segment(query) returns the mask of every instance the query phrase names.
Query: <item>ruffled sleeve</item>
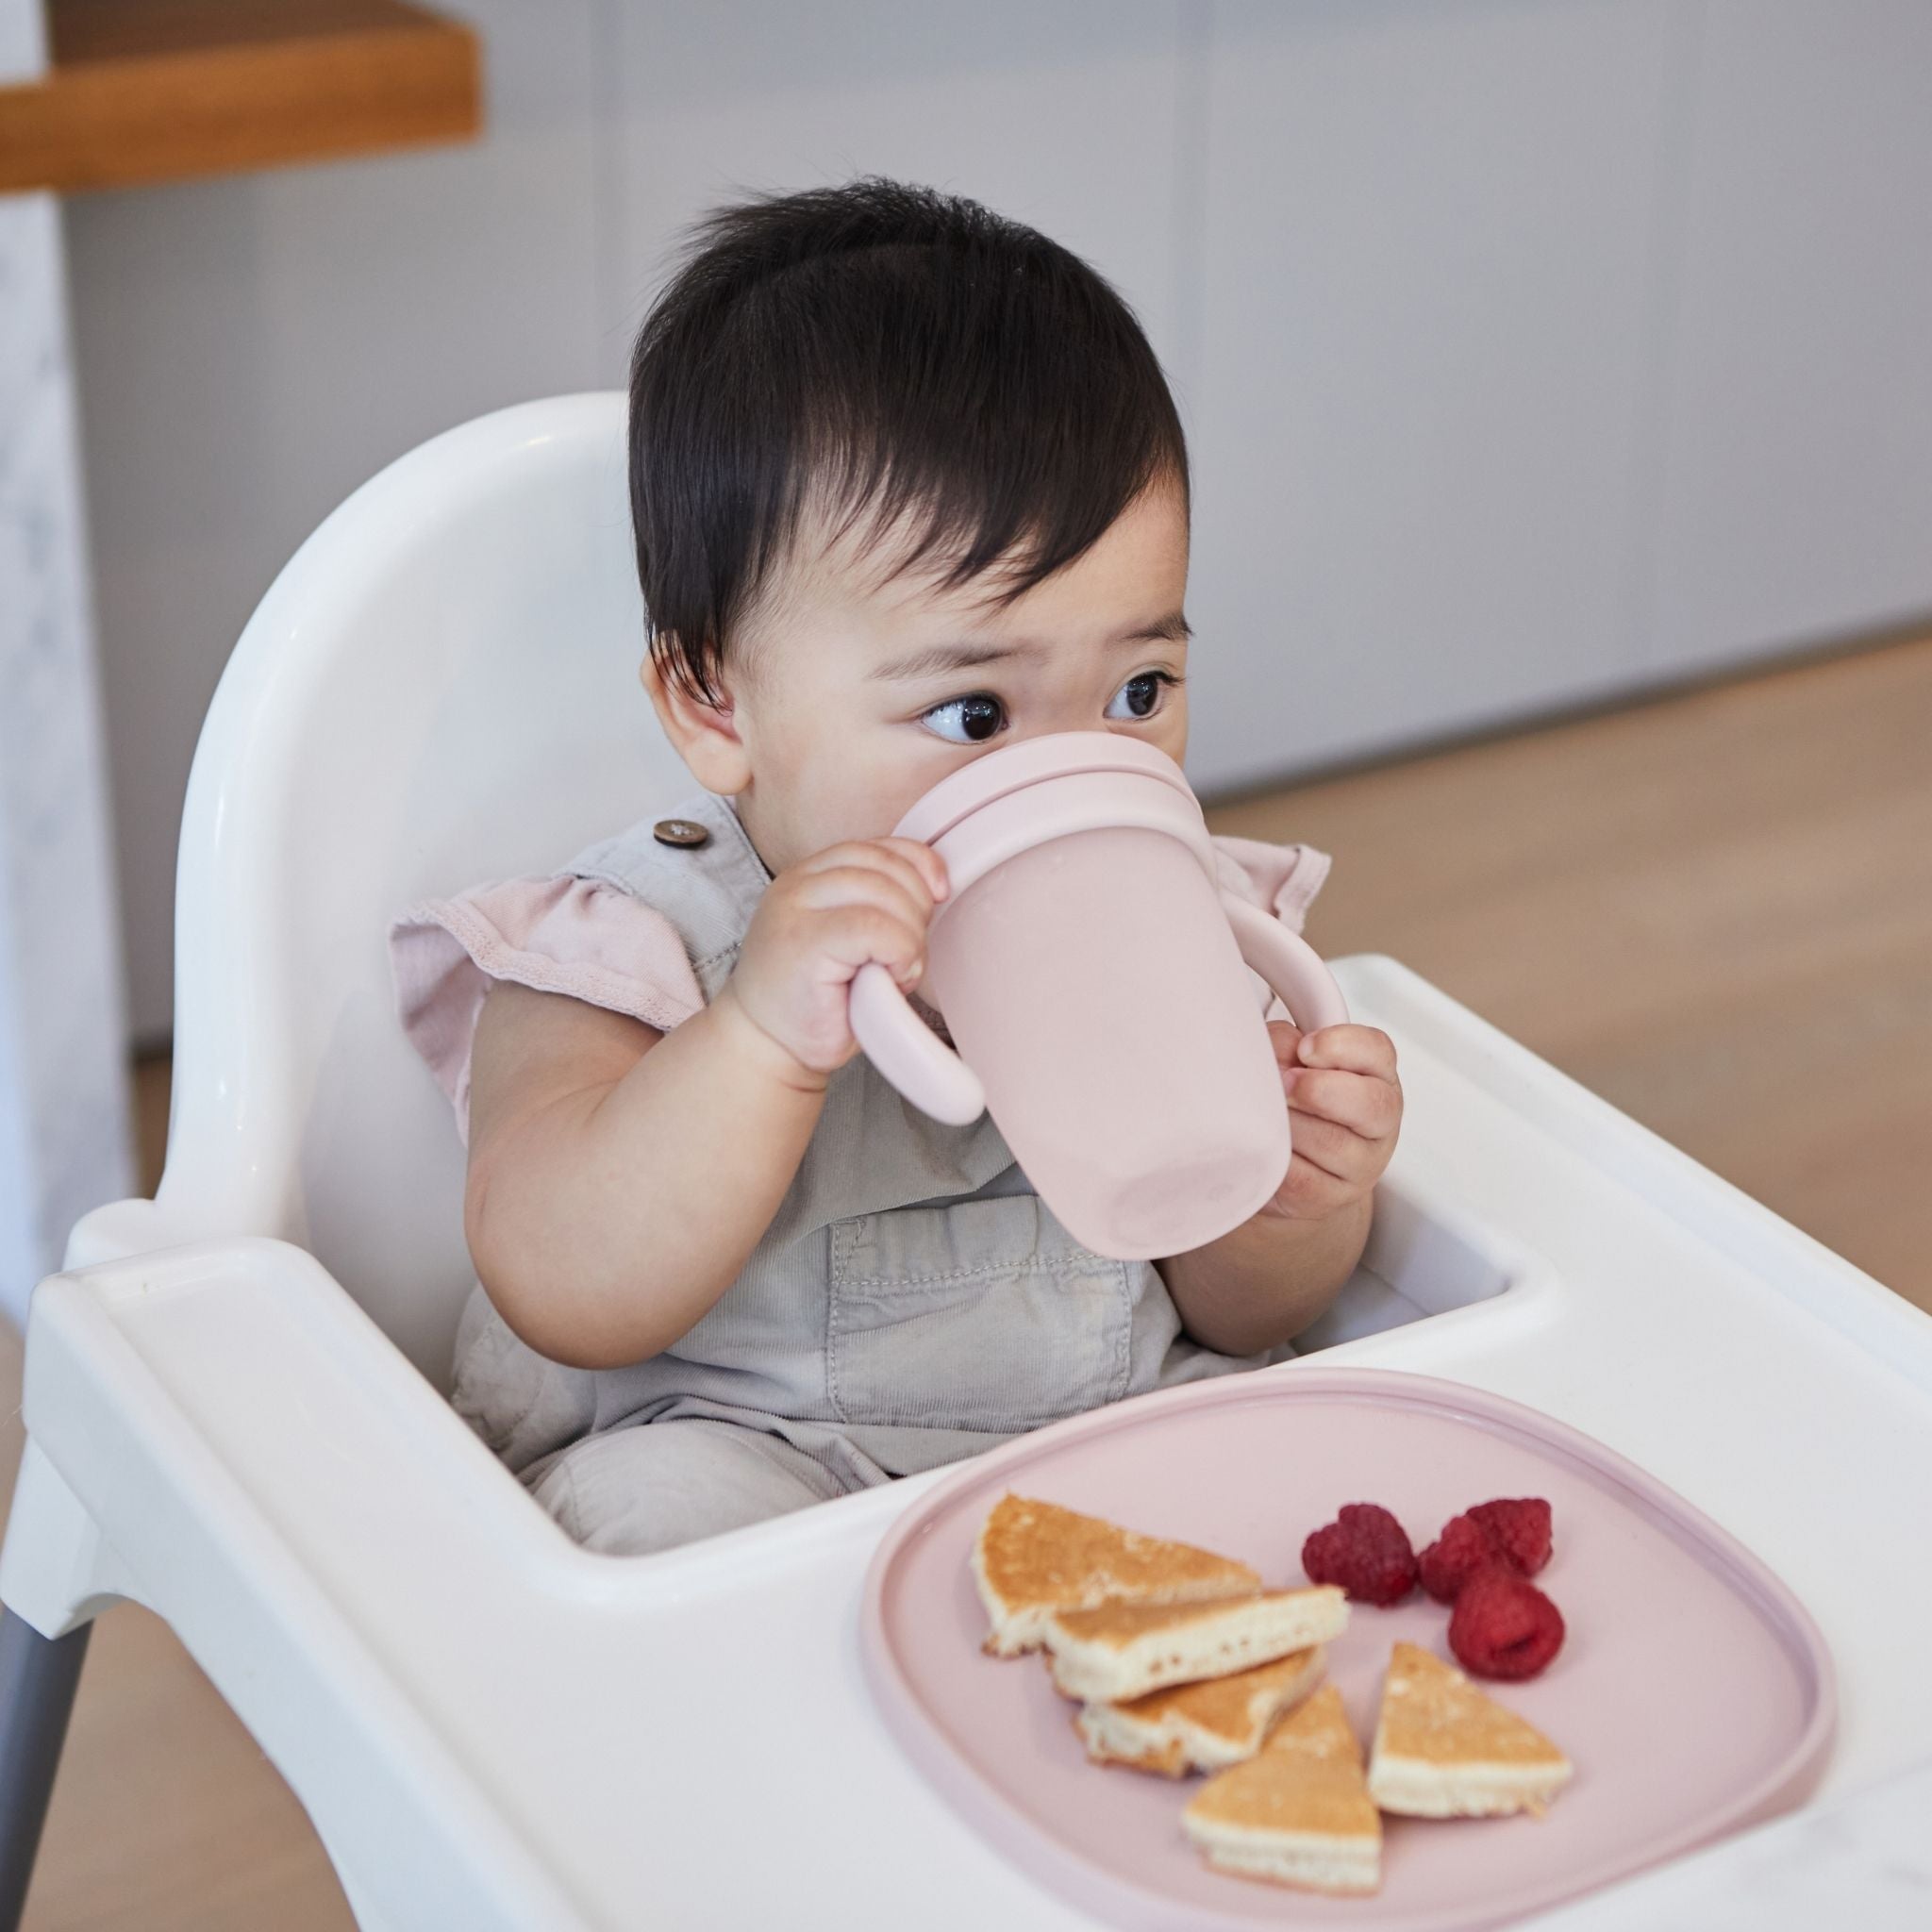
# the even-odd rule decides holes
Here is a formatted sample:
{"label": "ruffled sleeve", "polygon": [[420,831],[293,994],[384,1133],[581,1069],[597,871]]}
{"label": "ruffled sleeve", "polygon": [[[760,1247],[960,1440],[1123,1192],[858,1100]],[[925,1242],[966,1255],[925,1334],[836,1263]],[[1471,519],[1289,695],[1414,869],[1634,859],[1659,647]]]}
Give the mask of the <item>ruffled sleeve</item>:
{"label": "ruffled sleeve", "polygon": [[1302,930],[1307,908],[1328,876],[1332,862],[1329,855],[1305,843],[1284,846],[1239,837],[1217,837],[1212,840],[1222,886],[1274,914],[1297,934]]}
{"label": "ruffled sleeve", "polygon": [[622,888],[605,882],[566,875],[481,884],[452,898],[424,901],[394,921],[388,939],[401,1025],[454,1107],[459,1136],[467,1142],[472,1042],[491,984],[505,980],[575,997],[669,1031],[702,1008],[704,998],[679,933],[668,919]]}

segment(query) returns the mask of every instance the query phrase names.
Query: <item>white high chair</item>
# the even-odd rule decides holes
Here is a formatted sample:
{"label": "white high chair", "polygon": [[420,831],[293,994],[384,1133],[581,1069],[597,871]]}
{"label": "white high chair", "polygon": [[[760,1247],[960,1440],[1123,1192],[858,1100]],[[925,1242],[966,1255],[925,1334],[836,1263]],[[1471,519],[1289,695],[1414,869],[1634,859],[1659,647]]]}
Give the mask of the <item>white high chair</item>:
{"label": "white high chair", "polygon": [[[446,1108],[395,1024],[384,944],[390,916],[420,895],[552,865],[684,783],[633,680],[644,640],[626,513],[622,396],[568,396],[503,411],[435,439],[359,489],[300,549],[250,621],[215,697],[196,757],[181,838],[175,1100],[159,1195],[90,1214],[30,1307],[24,1406],[29,1437],[0,1564],[0,1927],[17,1915],[91,1619],[117,1597],[142,1601],[169,1623],[306,1805],[364,1928],[610,1932],[632,1924],[1075,1929],[1091,1922],[993,1855],[905,1762],[878,1722],[859,1673],[857,1606],[867,1558],[889,1523],[940,1471],[646,1560],[586,1553],[545,1515],[443,1401],[457,1312],[472,1277],[460,1230],[461,1158]],[[1774,1565],[1816,1615],[1837,1653],[1846,1714],[1830,1784],[1847,1792],[1926,1757],[1932,1688],[1913,1594],[1833,1555],[1835,1530],[1883,1550],[1932,1485],[1932,1323],[1386,958],[1334,961],[1356,1014],[1397,1037],[1409,1110],[1364,1265],[1319,1338],[1351,1359],[1453,1376],[1545,1408],[1647,1465]],[[1557,1914],[1575,1925],[1656,1923],[1657,1888],[1744,1854],[1775,1868],[1778,1826]],[[1833,1903],[1917,1831],[1895,1785],[1891,1823],[1840,1838]],[[1816,1922],[1803,1886],[1780,1879],[1752,1903],[1757,1927]],[[1847,1493],[1830,1443],[1885,1447]]]}
{"label": "white high chair", "polygon": [[[155,1201],[122,1201],[86,1217],[68,1242],[69,1269],[212,1241],[270,1238],[244,1303],[292,1296],[322,1327],[300,1345],[338,1350],[341,1372],[379,1377],[420,1437],[409,1453],[452,1459],[459,1491],[480,1484],[489,1507],[521,1503],[506,1474],[440,1401],[470,1270],[460,1224],[461,1158],[445,1103],[399,1038],[384,945],[388,920],[414,899],[485,876],[541,871],[688,782],[637,687],[644,634],[626,504],[624,397],[571,396],[504,410],[436,439],[379,474],[325,521],[281,573],[241,637],[205,722],[188,792],[180,844],[174,1080],[166,1170]],[[353,1538],[361,1481],[382,1482],[371,1447],[333,1437],[325,1383],[297,1377],[247,1410],[275,1435],[292,1487],[248,1505],[201,1428],[193,1384],[258,1376],[249,1343],[276,1341],[248,1307],[180,1347],[179,1409],[122,1413],[123,1441],[91,1440],[86,1467],[148,1519],[139,1539],[117,1523],[111,1548],[50,1458],[47,1331],[86,1315],[58,1279],[37,1291],[28,1334],[27,1447],[0,1571],[6,1604],[35,1624],[77,1627],[114,1594],[151,1599],[135,1541],[183,1539],[167,1567],[197,1603],[154,1602],[204,1661],[242,1660],[247,1604],[262,1611],[307,1534],[291,1520],[320,1489]],[[359,1530],[370,1582],[379,1589],[385,1529],[432,1550],[439,1524],[385,1523],[374,1499]],[[401,1825],[373,1784],[344,1799],[385,1836]],[[187,1549],[219,1524],[234,1541],[197,1577]],[[489,1874],[508,1898],[545,1895],[535,1874]],[[553,1542],[543,1521],[515,1507],[516,1531]],[[203,1482],[199,1525],[177,1518]],[[460,1923],[494,1924],[501,1901]],[[325,1591],[306,1613],[326,1619]]]}

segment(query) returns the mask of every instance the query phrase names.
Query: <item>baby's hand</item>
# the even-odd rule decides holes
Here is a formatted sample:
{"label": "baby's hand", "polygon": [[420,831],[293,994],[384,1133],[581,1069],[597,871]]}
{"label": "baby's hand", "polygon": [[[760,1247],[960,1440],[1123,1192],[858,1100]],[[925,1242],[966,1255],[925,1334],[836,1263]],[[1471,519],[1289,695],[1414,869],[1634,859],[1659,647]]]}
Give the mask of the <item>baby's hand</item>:
{"label": "baby's hand", "polygon": [[1291,1119],[1292,1159],[1284,1183],[1261,1213],[1288,1219],[1321,1219],[1367,1196],[1388,1165],[1396,1142],[1403,1108],[1393,1041],[1381,1030],[1351,1024],[1333,1025],[1305,1035],[1290,1023],[1271,1023],[1269,1027]]}
{"label": "baby's hand", "polygon": [[852,1058],[858,1049],[848,1020],[849,985],[862,965],[875,962],[889,969],[903,991],[911,991],[924,972],[926,931],[935,905],[948,891],[944,863],[929,847],[915,841],[891,838],[837,844],[785,870],[774,879],[757,908],[724,994],[808,1074],[825,1075]]}

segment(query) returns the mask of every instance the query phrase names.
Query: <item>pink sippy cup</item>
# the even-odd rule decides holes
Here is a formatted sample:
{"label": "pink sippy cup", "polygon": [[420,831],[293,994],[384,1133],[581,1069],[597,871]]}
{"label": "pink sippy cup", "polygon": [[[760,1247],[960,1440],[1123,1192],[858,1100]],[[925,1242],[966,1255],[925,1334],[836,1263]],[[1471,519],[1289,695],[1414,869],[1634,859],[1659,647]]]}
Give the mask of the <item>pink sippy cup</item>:
{"label": "pink sippy cup", "polygon": [[1113,1258],[1150,1258],[1197,1248],[1248,1219],[1281,1184],[1291,1158],[1290,1121],[1250,967],[1307,1031],[1347,1019],[1341,990],[1311,947],[1268,914],[1220,889],[1202,811],[1178,765],[1153,746],[1119,734],[1082,731],[1026,740],[971,762],[934,787],[905,814],[895,834],[927,842],[945,859],[952,890],[931,924],[924,996],[944,1019],[956,1054],[919,1018],[884,967],[862,968],[850,990],[853,1032],[879,1073],[910,1102],[938,1120],[965,1124],[990,1109],[1014,1156],[1053,1213],[1082,1244]]}

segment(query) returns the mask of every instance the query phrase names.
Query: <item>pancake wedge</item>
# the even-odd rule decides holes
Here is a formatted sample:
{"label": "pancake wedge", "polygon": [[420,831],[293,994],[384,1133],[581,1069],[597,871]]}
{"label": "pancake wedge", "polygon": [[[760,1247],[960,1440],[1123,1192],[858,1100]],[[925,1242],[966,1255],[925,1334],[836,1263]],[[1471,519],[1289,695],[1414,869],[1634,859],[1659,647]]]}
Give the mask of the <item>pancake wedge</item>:
{"label": "pancake wedge", "polygon": [[1056,1686],[1066,1695],[1091,1702],[1122,1703],[1173,1684],[1225,1675],[1334,1639],[1347,1624],[1348,1607],[1341,1591],[1330,1585],[1202,1603],[1164,1604],[1107,1603],[1091,1608],[1052,1611],[1044,1619],[1043,1633]]}
{"label": "pancake wedge", "polygon": [[1008,1657],[1041,1647],[1046,1620],[1056,1609],[1091,1607],[1113,1600],[1166,1604],[1256,1594],[1262,1579],[1251,1567],[1189,1545],[1137,1534],[1108,1522],[1048,1503],[1008,1493],[990,1511],[974,1545],[971,1568],[991,1624],[985,1649]]}
{"label": "pancake wedge", "polygon": [[1124,1703],[1096,1703],[1084,1705],[1075,1721],[1092,1761],[1116,1763],[1176,1778],[1194,1771],[1219,1771],[1254,1756],[1281,1714],[1305,1698],[1319,1684],[1326,1662],[1324,1647],[1315,1645],[1254,1668],[1217,1678],[1167,1688]]}
{"label": "pancake wedge", "polygon": [[1380,1888],[1380,1816],[1366,1789],[1359,1747],[1348,1724],[1339,1689],[1323,1686],[1276,1727],[1257,1756],[1208,1778],[1183,1811],[1183,1829],[1211,1865],[1229,1873],[1323,1892],[1363,1895]]}
{"label": "pancake wedge", "polygon": [[1502,1815],[1525,1809],[1540,1815],[1574,1773],[1571,1763],[1552,1742],[1521,1717],[1495,1703],[1452,1665],[1410,1643],[1396,1643],[1386,1677],[1368,1778],[1370,1793],[1383,1811],[1429,1818]]}

